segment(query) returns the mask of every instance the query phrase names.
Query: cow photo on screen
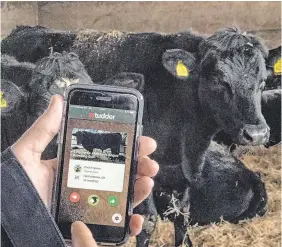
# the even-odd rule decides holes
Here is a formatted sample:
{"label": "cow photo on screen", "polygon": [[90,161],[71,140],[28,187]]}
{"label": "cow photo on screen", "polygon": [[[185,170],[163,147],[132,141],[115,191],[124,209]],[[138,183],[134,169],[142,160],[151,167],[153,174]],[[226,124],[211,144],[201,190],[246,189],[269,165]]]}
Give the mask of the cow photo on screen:
{"label": "cow photo on screen", "polygon": [[107,131],[98,130],[92,129],[82,129],[74,128],[72,133],[71,154],[71,159],[78,160],[84,160],[103,161],[117,163],[125,163],[125,152],[127,137],[127,133],[114,133]]}

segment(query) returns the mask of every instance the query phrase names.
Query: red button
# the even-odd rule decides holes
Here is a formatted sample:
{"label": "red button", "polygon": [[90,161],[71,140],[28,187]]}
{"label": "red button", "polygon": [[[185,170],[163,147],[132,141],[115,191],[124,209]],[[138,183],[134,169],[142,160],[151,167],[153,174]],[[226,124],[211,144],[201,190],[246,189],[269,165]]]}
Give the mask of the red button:
{"label": "red button", "polygon": [[74,192],[71,193],[69,198],[71,202],[75,203],[79,201],[80,199],[80,195],[78,193]]}

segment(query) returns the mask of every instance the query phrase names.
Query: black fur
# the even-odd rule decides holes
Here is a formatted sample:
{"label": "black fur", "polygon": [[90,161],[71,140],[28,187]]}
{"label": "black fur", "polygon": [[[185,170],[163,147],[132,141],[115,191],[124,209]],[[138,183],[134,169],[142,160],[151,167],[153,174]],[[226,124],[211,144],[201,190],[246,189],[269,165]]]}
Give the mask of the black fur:
{"label": "black fur", "polygon": [[[262,113],[266,120],[270,128],[270,136],[269,141],[264,145],[267,147],[275,145],[281,142],[281,75],[274,73],[274,66],[281,57],[281,46],[277,48],[270,50],[266,62],[267,74],[268,74],[267,78],[265,82],[265,86],[264,91],[262,97]],[[222,131],[216,135],[215,138],[216,141],[230,147],[231,150],[234,150],[236,147],[230,135],[225,133],[226,132]]]}
{"label": "black fur", "polygon": [[[37,118],[44,112],[48,105],[52,95],[57,94],[63,95],[64,90],[67,86],[65,83],[64,79],[75,81],[77,83],[90,84],[94,84],[84,68],[78,57],[75,53],[65,53],[61,54],[56,52],[46,57],[41,59],[36,63],[36,67],[33,71],[32,77],[27,87],[27,91],[29,94],[29,100],[30,112],[34,115],[35,119]],[[57,83],[61,83],[63,87],[59,87]]]}
{"label": "black fur", "polygon": [[[268,124],[270,128],[270,135],[269,140],[265,145],[265,147],[269,147],[277,144],[281,142],[281,89],[274,89],[272,90],[267,90],[263,92],[262,97],[262,113]],[[229,134],[227,134],[223,131],[220,132],[215,135],[214,140],[221,144],[223,144],[228,147],[230,151],[234,151],[235,150],[237,146],[234,142]]]}
{"label": "black fur", "polygon": [[113,154],[118,155],[120,151],[120,146],[122,142],[122,137],[120,133],[94,133],[86,131],[79,131],[77,132],[72,135],[76,137],[77,143],[78,145],[82,145],[84,149],[86,149],[92,155],[94,149],[100,149],[102,152],[110,147],[112,155]]}
{"label": "black fur", "polygon": [[19,87],[24,86],[26,86],[30,79],[32,75],[32,73],[35,67],[35,64],[27,62],[21,62],[23,63],[18,62],[15,58],[5,54],[1,56],[1,78],[4,79],[12,81],[13,83]]}
{"label": "black fur", "polygon": [[[187,222],[186,212],[190,212],[189,219],[200,224],[221,220],[221,216],[226,219],[235,222],[242,218],[252,217],[256,214],[262,215],[267,201],[264,185],[254,173],[244,167],[242,163],[227,154],[220,153],[216,150],[211,150],[210,143],[215,133],[221,130],[231,133],[235,141],[241,143],[248,142],[244,139],[243,130],[247,127],[253,131],[258,131],[268,128],[261,113],[260,104],[261,96],[260,91],[261,83],[266,77],[266,67],[264,61],[268,53],[263,45],[254,37],[242,34],[237,30],[228,29],[217,33],[211,37],[207,38],[187,32],[168,35],[153,33],[123,33],[118,35],[95,32],[82,32],[75,34],[71,31],[71,37],[63,32],[52,36],[53,31],[47,30],[48,39],[52,40],[54,52],[62,48],[76,52],[93,81],[100,81],[121,72],[131,71],[144,74],[146,83],[143,92],[145,101],[144,124],[144,134],[156,138],[158,145],[158,149],[151,157],[160,163],[161,169],[159,175],[155,178],[156,184],[153,194],[144,204],[136,208],[136,212],[146,214],[150,219],[158,213],[164,216],[173,194],[178,199],[177,206],[181,214],[170,214],[169,218],[175,222],[177,231],[176,238],[177,246],[184,239]],[[186,80],[176,78],[164,68],[162,61],[163,53],[169,49],[182,49],[194,56],[196,65]],[[137,242],[141,246],[145,246],[152,231],[146,230],[146,226]],[[26,60],[35,59],[33,46],[28,46],[26,50]],[[263,143],[267,138],[267,131],[264,137],[252,143],[254,144]],[[9,51],[15,56],[21,56],[13,46]],[[34,38],[40,40],[45,36],[35,32]],[[22,38],[22,42],[28,38],[26,32]],[[6,39],[13,40],[13,36]]]}
{"label": "black fur", "polygon": [[[69,32],[65,32],[66,35],[62,36],[61,33],[63,32],[55,33],[57,32],[50,33],[47,28],[40,26],[33,26],[35,27],[27,26],[17,26],[10,34],[7,38],[3,39],[1,43],[1,52],[12,56],[16,58],[19,62],[26,61],[30,62],[35,63],[41,58],[46,57],[52,52],[51,47],[56,47],[55,51],[59,52],[66,51],[66,47],[74,41],[75,35],[73,35]],[[61,44],[65,44],[64,46]]]}
{"label": "black fur", "polygon": [[1,79],[1,86],[2,100],[6,101],[6,107],[1,108],[1,150],[4,150],[16,141],[28,127],[27,122],[27,101],[25,96],[21,89],[12,82],[4,79]]}
{"label": "black fur", "polygon": [[267,147],[275,145],[281,142],[281,89],[274,89],[272,90],[268,90],[263,93],[262,107],[262,111],[264,116],[267,120],[268,125],[270,126],[270,131],[271,129],[269,141],[267,144]]}
{"label": "black fur", "polygon": [[[65,88],[69,80],[76,83],[91,84],[93,83],[76,54],[63,52],[64,53],[53,53],[37,61],[36,65],[24,63],[17,62],[13,57],[9,57],[9,63],[5,63],[3,66],[8,73],[6,74],[7,78],[14,78],[12,74],[17,73],[18,68],[30,77],[24,77],[16,81],[22,88],[17,87],[14,83],[6,80],[2,78],[2,90],[8,102],[8,106],[2,109],[1,119],[2,121],[1,134],[2,132],[1,152],[9,146],[13,144],[36,120],[47,109],[52,95],[57,94],[62,95]],[[144,85],[144,79],[142,75],[135,73],[122,73],[101,82],[103,84],[108,84],[111,82],[140,86]],[[50,143],[42,154],[42,159],[49,159],[57,157],[57,135]],[[15,124],[16,122],[22,124]]]}

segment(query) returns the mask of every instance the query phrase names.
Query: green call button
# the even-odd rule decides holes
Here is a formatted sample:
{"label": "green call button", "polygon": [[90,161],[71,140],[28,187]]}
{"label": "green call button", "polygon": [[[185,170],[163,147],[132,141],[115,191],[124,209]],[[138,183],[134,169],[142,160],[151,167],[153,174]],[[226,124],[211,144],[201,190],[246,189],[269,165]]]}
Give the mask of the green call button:
{"label": "green call button", "polygon": [[108,202],[109,206],[112,206],[113,207],[117,205],[118,204],[118,200],[116,196],[112,196],[108,197]]}

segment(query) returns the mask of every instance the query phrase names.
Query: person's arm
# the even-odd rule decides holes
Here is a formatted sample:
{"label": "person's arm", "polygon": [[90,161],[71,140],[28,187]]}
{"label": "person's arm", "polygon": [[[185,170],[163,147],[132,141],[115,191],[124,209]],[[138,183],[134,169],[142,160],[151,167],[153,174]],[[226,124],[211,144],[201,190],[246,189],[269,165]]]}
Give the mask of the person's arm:
{"label": "person's arm", "polygon": [[[47,210],[51,204],[52,191],[55,172],[57,168],[57,159],[45,160],[41,160],[42,153],[50,142],[56,135],[59,131],[63,112],[63,99],[59,96],[53,96],[50,104],[47,110],[42,115],[22,136],[12,147],[3,152],[1,165],[2,169],[1,177],[2,181],[2,226],[15,246],[26,247],[65,246],[64,241],[52,217]],[[151,154],[156,148],[156,143],[153,139],[143,136],[139,140],[139,153],[136,180],[134,188],[134,207],[141,203],[151,192],[154,183],[150,177],[154,177],[159,169],[158,164],[147,156]],[[96,245],[91,233],[84,223],[80,222],[72,223],[72,247],[95,247]],[[143,220],[142,216],[137,214],[133,214],[130,221],[131,236],[136,236],[141,232]]]}
{"label": "person's arm", "polygon": [[[65,246],[64,241],[53,219],[28,176],[13,154],[10,147],[1,154],[1,226],[5,232],[14,247],[42,247],[46,246],[58,247]],[[9,241],[6,239],[1,246],[5,247],[5,241],[7,246]]]}

